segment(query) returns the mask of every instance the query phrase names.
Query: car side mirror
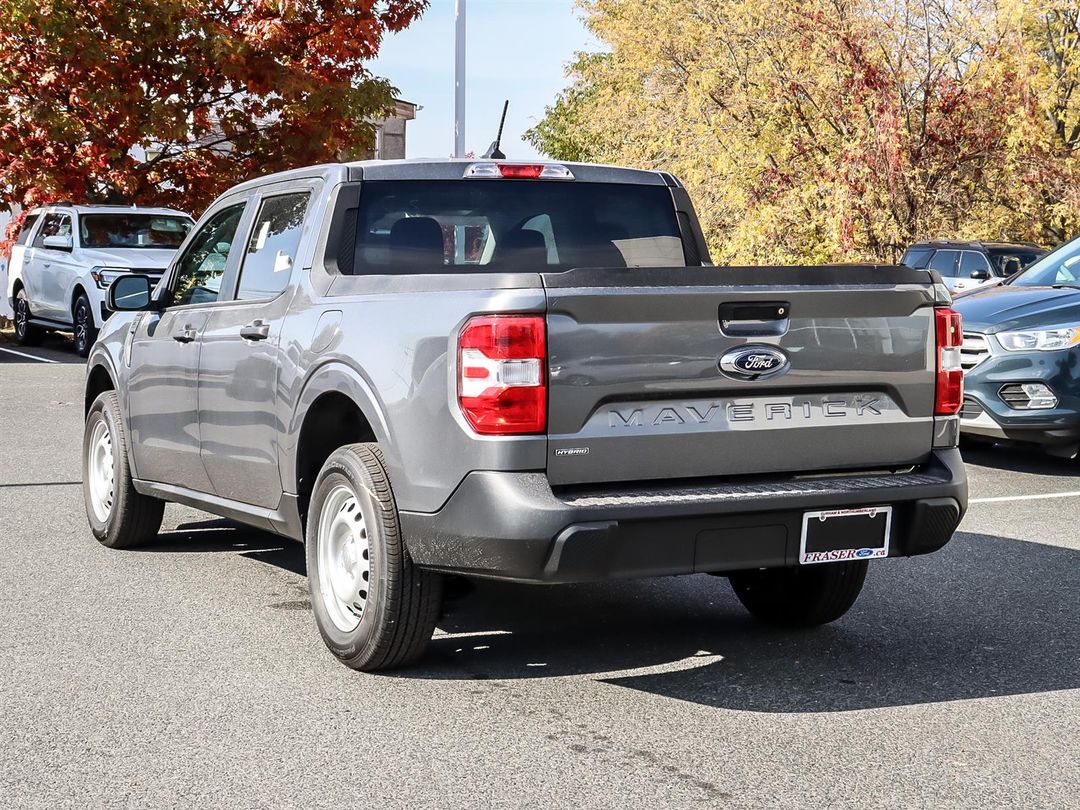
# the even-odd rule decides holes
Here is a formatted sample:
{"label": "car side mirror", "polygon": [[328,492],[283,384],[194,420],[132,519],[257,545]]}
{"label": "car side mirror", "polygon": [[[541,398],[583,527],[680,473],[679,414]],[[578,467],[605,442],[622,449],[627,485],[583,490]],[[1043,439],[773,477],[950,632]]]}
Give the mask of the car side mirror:
{"label": "car side mirror", "polygon": [[148,276],[137,274],[125,274],[115,279],[110,286],[107,293],[107,307],[113,311],[145,311],[151,308],[152,283]]}
{"label": "car side mirror", "polygon": [[971,272],[970,277],[975,280],[985,281],[990,279],[990,275],[988,271],[984,269],[978,269]]}
{"label": "car side mirror", "polygon": [[1022,270],[1022,266],[1019,258],[1014,256],[1009,256],[1004,259],[1003,264],[1003,271],[1006,276],[1010,276],[1014,275]]}
{"label": "car side mirror", "polygon": [[46,248],[70,252],[73,248],[73,242],[72,237],[69,233],[68,235],[55,235],[45,236],[42,245]]}

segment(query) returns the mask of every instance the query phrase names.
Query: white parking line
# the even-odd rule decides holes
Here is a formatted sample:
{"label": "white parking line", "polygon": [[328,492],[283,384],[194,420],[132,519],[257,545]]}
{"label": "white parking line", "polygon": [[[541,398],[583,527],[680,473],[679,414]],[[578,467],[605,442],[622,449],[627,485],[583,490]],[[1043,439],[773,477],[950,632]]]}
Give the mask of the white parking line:
{"label": "white parking line", "polygon": [[56,363],[60,361],[39,357],[11,349],[0,347],[0,352],[4,352],[39,362],[50,363]]}
{"label": "white parking line", "polygon": [[1080,491],[1071,491],[1069,492],[1051,493],[1011,496],[1006,496],[983,498],[974,498],[969,500],[969,504],[986,503],[992,503],[1016,501],[1037,500],[1078,497],[1080,497]]}

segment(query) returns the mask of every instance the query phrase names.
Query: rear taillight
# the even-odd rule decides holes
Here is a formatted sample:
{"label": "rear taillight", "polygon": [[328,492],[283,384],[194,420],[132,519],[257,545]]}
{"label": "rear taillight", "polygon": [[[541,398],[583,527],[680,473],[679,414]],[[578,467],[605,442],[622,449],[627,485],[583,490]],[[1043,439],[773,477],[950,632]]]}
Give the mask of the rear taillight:
{"label": "rear taillight", "polygon": [[458,340],[458,394],[461,410],[476,433],[491,435],[541,433],[546,430],[547,400],[546,367],[546,326],[543,316],[523,315],[488,315],[471,318],[463,327]]}
{"label": "rear taillight", "polygon": [[963,397],[963,373],[961,364],[962,322],[960,314],[950,308],[935,308],[937,360],[935,415],[950,416],[957,414],[961,408]]}

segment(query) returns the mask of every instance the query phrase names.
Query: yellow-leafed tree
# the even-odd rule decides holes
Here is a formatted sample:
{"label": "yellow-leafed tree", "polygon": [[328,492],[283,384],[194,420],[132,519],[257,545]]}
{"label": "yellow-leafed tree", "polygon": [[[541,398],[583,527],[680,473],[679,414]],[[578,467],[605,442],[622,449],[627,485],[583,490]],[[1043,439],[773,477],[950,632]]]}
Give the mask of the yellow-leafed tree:
{"label": "yellow-leafed tree", "polygon": [[781,263],[862,260],[895,261],[909,242],[922,237],[1004,238],[1056,242],[1070,234],[1079,221],[1077,149],[1080,138],[1080,52],[1076,6],[1008,0],[888,0],[582,0],[585,23],[607,50],[580,56],[571,67],[572,82],[530,134],[539,149],[561,160],[583,159],[668,169],[679,175],[692,191],[716,261],[723,263]]}

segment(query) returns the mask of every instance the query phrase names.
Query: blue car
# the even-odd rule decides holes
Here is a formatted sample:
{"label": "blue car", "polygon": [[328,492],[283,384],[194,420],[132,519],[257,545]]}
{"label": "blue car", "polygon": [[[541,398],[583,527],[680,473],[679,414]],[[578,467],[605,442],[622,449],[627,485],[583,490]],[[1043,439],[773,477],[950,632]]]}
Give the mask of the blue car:
{"label": "blue car", "polygon": [[958,298],[953,306],[963,316],[964,340],[960,358],[965,372],[965,398],[961,418],[961,435],[1038,444],[1052,454],[1072,458],[1080,451],[1080,237],[1065,243],[1001,285]]}

